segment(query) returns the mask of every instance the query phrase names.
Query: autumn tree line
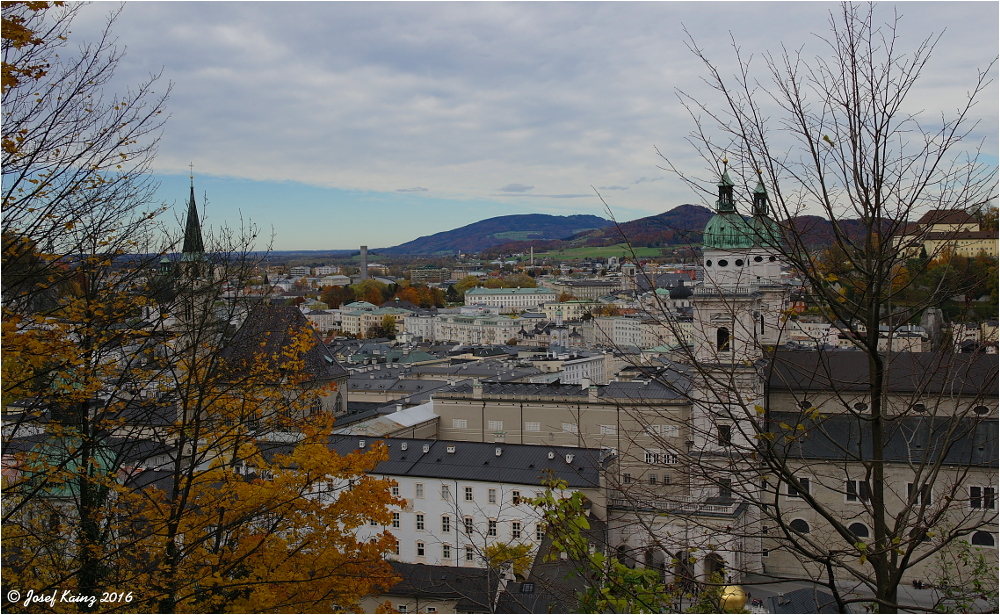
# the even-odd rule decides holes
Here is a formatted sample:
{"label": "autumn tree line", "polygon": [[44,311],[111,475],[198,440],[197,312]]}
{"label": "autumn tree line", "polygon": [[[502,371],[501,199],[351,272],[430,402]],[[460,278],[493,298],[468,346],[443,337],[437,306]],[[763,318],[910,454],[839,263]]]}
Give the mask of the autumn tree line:
{"label": "autumn tree line", "polygon": [[250,287],[262,264],[255,227],[200,229],[192,185],[184,237],[152,198],[156,186],[149,173],[164,122],[170,87],[156,75],[120,94],[106,88],[123,57],[111,34],[117,12],[112,10],[101,38],[77,47],[69,29],[83,5],[58,2],[3,2],[2,398],[5,409],[3,441],[3,611],[8,612],[348,612],[358,610],[359,599],[397,582],[386,559],[396,541],[387,531],[360,543],[354,533],[361,524],[389,524],[390,482],[367,474],[386,456],[381,446],[341,457],[329,447],[335,412],[343,410],[346,374],[338,369],[298,309],[269,306],[263,296],[233,296],[229,289]]}

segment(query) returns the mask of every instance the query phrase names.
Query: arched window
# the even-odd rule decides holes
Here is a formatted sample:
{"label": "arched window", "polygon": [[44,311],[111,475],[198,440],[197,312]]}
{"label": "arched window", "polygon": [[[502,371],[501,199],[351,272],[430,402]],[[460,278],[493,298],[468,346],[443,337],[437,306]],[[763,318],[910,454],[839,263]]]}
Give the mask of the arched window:
{"label": "arched window", "polygon": [[712,553],[704,560],[704,569],[705,575],[710,581],[718,579],[717,580],[722,581],[726,579],[725,561],[718,553]]}
{"label": "arched window", "polygon": [[342,414],[344,410],[343,405],[343,396],[339,393],[337,393],[334,409],[334,414],[338,415]]}
{"label": "arched window", "polygon": [[861,523],[854,523],[849,526],[848,530],[855,536],[859,538],[868,538],[870,534],[869,530],[865,524]]}
{"label": "arched window", "polygon": [[791,529],[799,533],[805,534],[809,533],[811,530],[809,523],[802,519],[795,519],[788,525]]}
{"label": "arched window", "polygon": [[978,531],[973,533],[971,539],[971,544],[977,546],[982,546],[991,547],[995,546],[995,541],[993,536],[991,533],[984,531]]}
{"label": "arched window", "polygon": [[730,348],[730,335],[728,329],[724,327],[717,329],[717,351],[728,351]]}

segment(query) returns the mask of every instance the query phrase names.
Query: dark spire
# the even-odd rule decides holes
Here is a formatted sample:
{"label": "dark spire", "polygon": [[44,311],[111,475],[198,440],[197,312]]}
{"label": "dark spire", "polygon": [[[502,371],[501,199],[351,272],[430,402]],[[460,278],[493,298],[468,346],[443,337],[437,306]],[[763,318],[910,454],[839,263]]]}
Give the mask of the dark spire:
{"label": "dark spire", "polygon": [[758,217],[767,217],[769,213],[768,195],[761,176],[758,172],[759,179],[758,183],[753,193],[753,216]]}
{"label": "dark spire", "polygon": [[182,254],[183,260],[200,260],[204,258],[204,247],[198,213],[195,198],[193,179],[192,175],[186,223],[184,235]]}
{"label": "dark spire", "polygon": [[729,161],[724,157],[722,161],[724,166],[722,175],[718,184],[717,183],[719,197],[717,201],[716,206],[718,212],[735,212],[735,205],[733,197],[733,190],[734,184],[728,174],[727,166]]}

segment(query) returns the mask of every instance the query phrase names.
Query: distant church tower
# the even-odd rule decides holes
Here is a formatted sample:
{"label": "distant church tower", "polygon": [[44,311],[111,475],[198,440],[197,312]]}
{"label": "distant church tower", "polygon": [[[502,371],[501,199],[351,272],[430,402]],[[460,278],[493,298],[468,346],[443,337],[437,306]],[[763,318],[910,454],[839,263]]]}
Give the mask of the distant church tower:
{"label": "distant church tower", "polygon": [[715,214],[706,225],[703,234],[703,256],[704,280],[691,297],[693,312],[692,336],[694,361],[700,366],[693,411],[696,427],[694,437],[696,449],[723,454],[728,443],[738,444],[739,439],[753,430],[737,424],[738,419],[747,416],[746,409],[761,403],[763,383],[758,370],[766,348],[777,344],[785,287],[781,284],[780,233],[776,223],[770,218],[767,193],[761,179],[752,195],[753,209],[751,219],[746,219],[737,211],[733,193],[734,185],[728,173],[727,161],[723,160],[723,171],[719,182]]}
{"label": "distant church tower", "polygon": [[212,273],[205,251],[201,226],[196,203],[192,173],[180,264],[176,281],[178,295],[177,300],[177,315],[184,328],[193,328],[206,316],[203,312],[205,307],[202,289],[209,284]]}

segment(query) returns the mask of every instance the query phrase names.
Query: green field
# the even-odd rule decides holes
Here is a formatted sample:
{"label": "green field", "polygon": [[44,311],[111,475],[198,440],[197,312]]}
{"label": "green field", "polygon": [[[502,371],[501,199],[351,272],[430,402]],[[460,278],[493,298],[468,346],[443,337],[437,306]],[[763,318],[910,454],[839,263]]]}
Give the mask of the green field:
{"label": "green field", "polygon": [[[569,259],[599,258],[604,259],[614,256],[631,256],[632,252],[625,243],[601,247],[584,247],[540,253],[535,253],[535,259],[546,257],[556,259],[562,258]],[[661,248],[634,247],[634,256],[644,258],[661,256]]]}
{"label": "green field", "polygon": [[501,232],[495,233],[491,236],[501,239],[514,241],[515,240],[525,240],[538,238],[544,234],[540,231],[507,231],[505,232]]}

